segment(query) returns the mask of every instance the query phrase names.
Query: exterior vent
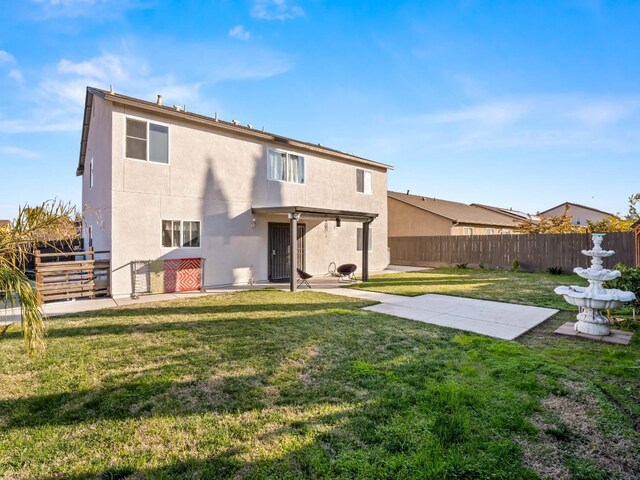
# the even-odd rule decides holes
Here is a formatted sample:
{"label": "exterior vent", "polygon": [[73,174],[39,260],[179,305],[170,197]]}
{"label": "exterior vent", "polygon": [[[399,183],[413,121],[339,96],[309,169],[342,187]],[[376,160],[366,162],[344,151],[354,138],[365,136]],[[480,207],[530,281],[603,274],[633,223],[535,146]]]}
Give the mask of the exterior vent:
{"label": "exterior vent", "polygon": [[157,105],[160,105],[161,107],[163,99],[162,95],[158,94],[157,97]]}

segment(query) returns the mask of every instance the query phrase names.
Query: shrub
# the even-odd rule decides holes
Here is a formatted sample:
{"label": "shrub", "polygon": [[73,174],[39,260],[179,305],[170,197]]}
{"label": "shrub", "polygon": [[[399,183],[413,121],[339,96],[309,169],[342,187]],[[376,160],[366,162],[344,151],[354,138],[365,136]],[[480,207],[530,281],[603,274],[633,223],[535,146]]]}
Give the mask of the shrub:
{"label": "shrub", "polygon": [[547,273],[551,274],[552,275],[562,275],[564,272],[563,268],[558,266],[555,266],[547,268]]}
{"label": "shrub", "polygon": [[520,264],[518,260],[517,259],[513,259],[511,263],[511,271],[514,272],[518,272],[520,269]]}
{"label": "shrub", "polygon": [[459,269],[467,269],[468,267],[468,263],[464,262],[466,263],[459,263],[454,266]]}
{"label": "shrub", "polygon": [[617,263],[614,268],[620,271],[622,275],[616,279],[605,283],[607,288],[614,288],[632,292],[636,295],[636,299],[632,302],[630,302],[630,306],[632,307],[633,317],[636,321],[636,312],[640,306],[640,266],[633,268],[621,263]]}

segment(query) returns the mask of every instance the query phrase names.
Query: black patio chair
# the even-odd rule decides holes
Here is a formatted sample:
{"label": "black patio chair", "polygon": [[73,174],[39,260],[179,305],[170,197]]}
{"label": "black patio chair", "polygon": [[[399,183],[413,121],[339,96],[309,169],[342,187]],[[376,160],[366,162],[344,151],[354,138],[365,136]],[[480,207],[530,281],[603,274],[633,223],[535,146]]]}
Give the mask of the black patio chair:
{"label": "black patio chair", "polygon": [[302,284],[306,284],[311,290],[311,287],[308,281],[310,279],[314,276],[305,272],[299,268],[296,268],[297,272],[299,281],[298,286],[299,288]]}
{"label": "black patio chair", "polygon": [[357,270],[357,266],[354,264],[344,264],[337,267],[336,271],[338,275],[338,282],[343,283],[350,283],[358,281],[355,276],[355,271]]}

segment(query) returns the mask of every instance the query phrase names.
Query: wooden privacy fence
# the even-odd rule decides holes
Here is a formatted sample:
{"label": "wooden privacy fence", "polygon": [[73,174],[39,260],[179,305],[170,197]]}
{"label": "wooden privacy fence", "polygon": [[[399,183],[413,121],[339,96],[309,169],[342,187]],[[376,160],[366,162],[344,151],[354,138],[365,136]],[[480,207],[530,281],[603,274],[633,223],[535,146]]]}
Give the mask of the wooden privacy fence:
{"label": "wooden privacy fence", "polygon": [[[513,260],[518,260],[523,271],[543,271],[550,267],[562,267],[564,271],[571,272],[576,266],[589,267],[589,258],[581,254],[581,250],[592,248],[591,234],[514,234],[510,235],[395,237],[388,238],[392,264],[420,266],[448,266],[463,263],[471,265],[483,264],[488,268],[510,269]],[[627,265],[634,265],[634,233],[610,233],[605,236],[602,248],[615,251],[615,256],[604,259],[605,268],[612,268],[615,263],[621,262]]]}
{"label": "wooden privacy fence", "polygon": [[36,288],[41,301],[45,302],[59,300],[65,300],[79,298],[90,298],[110,296],[110,251],[94,251],[92,247],[87,252],[65,252],[43,253],[37,249],[35,256]]}

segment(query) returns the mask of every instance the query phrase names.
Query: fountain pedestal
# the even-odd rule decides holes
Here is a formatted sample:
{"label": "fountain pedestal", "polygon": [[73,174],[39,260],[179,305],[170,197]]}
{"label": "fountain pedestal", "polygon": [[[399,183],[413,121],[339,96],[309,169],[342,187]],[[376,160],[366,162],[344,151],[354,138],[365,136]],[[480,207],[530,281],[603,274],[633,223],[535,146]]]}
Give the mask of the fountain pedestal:
{"label": "fountain pedestal", "polygon": [[605,336],[610,334],[610,328],[608,318],[602,314],[602,310],[618,308],[627,302],[633,301],[635,297],[634,293],[615,289],[607,289],[603,288],[603,282],[615,279],[621,275],[620,271],[604,269],[602,259],[611,256],[616,252],[603,250],[601,246],[605,234],[593,233],[592,238],[595,246],[590,250],[582,250],[582,254],[592,257],[591,268],[575,268],[574,272],[589,281],[589,287],[571,286],[560,286],[555,289],[555,293],[562,295],[567,302],[580,308],[580,312],[577,316],[577,321],[574,326],[575,330],[582,333],[599,336]]}

